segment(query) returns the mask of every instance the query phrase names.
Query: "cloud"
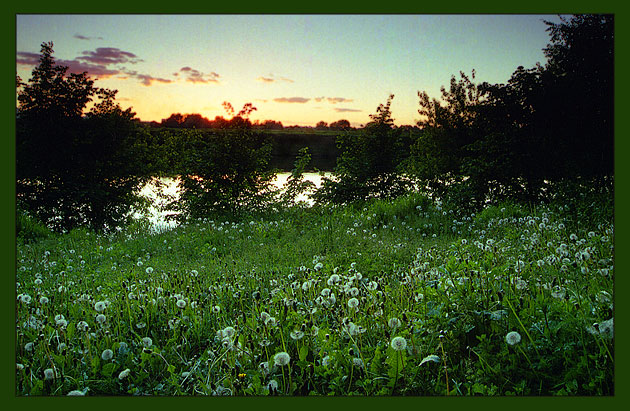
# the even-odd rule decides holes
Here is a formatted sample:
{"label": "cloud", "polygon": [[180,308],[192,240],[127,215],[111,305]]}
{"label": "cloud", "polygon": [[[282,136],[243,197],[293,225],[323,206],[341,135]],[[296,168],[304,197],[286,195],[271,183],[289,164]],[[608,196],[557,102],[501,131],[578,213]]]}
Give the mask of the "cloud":
{"label": "cloud", "polygon": [[17,52],[16,59],[16,63],[22,65],[29,65],[27,66],[37,65],[39,62],[40,54],[36,53],[28,52]]}
{"label": "cloud", "polygon": [[342,108],[334,108],[335,112],[340,112],[338,113],[345,112],[359,112],[363,111],[358,109]]}
{"label": "cloud", "polygon": [[344,102],[353,102],[353,99],[349,99],[342,97],[325,97],[321,96],[323,97],[318,97],[314,99],[317,102],[327,101],[331,104],[334,104]]}
{"label": "cloud", "polygon": [[[133,53],[110,47],[105,47],[90,51],[83,51],[82,55],[72,60],[54,59],[58,65],[68,67],[68,73],[80,74],[86,71],[90,77],[101,78],[106,78],[114,76],[118,76],[123,79],[135,79],[145,86],[150,86],[156,83],[168,84],[174,81],[171,79],[157,77],[147,74],[129,70],[118,65],[125,63],[133,64],[143,61]],[[39,64],[40,54],[28,52],[17,52],[16,57],[16,64],[27,66],[35,66]],[[188,77],[188,81],[198,82],[202,81],[204,82],[213,81],[212,79],[218,77],[218,74],[213,73],[206,75],[188,67],[185,71]]]}
{"label": "cloud", "polygon": [[266,83],[272,83],[280,81],[292,83],[294,83],[294,81],[288,78],[284,77],[280,77],[278,78],[272,74],[267,75],[269,76],[261,76],[256,79],[258,81]]}
{"label": "cloud", "polygon": [[[91,75],[101,77],[109,77],[120,73],[120,70],[107,68],[106,65],[100,64],[93,64],[80,61],[76,59],[74,60],[67,60],[59,59],[55,61],[59,65],[68,67],[68,72],[76,74],[87,72]],[[39,64],[40,54],[28,52],[17,52],[16,60],[16,64],[27,66],[35,66]]]}
{"label": "cloud", "polygon": [[174,80],[150,76],[152,75],[138,73],[134,71],[126,71],[123,73],[132,78],[138,79],[142,85],[149,86],[153,85],[154,82],[163,83],[172,83]]}
{"label": "cloud", "polygon": [[348,99],[341,97],[328,97],[327,100],[329,103],[334,104],[342,102],[350,102],[354,101],[352,99]]}
{"label": "cloud", "polygon": [[101,37],[92,37],[84,36],[80,34],[76,33],[73,37],[82,40],[93,40],[95,39],[99,40],[103,40],[103,38]]}
{"label": "cloud", "polygon": [[305,103],[311,100],[309,99],[311,98],[297,97],[283,97],[279,98],[275,98],[273,101],[275,102],[284,103]]}
{"label": "cloud", "polygon": [[107,47],[101,47],[103,48],[98,48],[94,51],[82,51],[83,56],[77,57],[76,60],[81,60],[96,64],[107,65],[129,63],[134,64],[141,61],[136,55],[130,52],[123,51],[117,48]]}
{"label": "cloud", "polygon": [[186,81],[194,83],[218,83],[219,74],[213,72],[206,74],[190,67],[187,66],[182,68],[177,72],[173,75],[177,77],[181,73],[185,76]]}

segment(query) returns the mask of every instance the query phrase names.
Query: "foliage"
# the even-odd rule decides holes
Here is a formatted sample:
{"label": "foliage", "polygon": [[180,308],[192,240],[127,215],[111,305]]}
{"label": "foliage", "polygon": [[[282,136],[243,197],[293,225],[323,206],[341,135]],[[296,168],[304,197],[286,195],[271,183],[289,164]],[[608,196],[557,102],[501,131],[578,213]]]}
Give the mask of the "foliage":
{"label": "foliage", "polygon": [[47,227],[30,216],[25,212],[18,208],[16,215],[16,233],[17,241],[23,243],[29,243],[44,239],[52,235],[52,232]]}
{"label": "foliage", "polygon": [[[17,196],[24,209],[46,225],[57,230],[66,230],[86,224],[95,229],[112,229],[126,221],[136,200],[134,194],[149,172],[151,137],[133,121],[134,114],[129,110],[122,110],[115,100],[115,91],[95,87],[87,73],[66,75],[68,67],[55,64],[52,43],[43,43],[39,65],[33,70],[32,77],[26,84],[18,78],[18,99],[16,149]],[[88,113],[83,114],[90,102],[94,103]]]}
{"label": "foliage", "polygon": [[279,202],[284,205],[292,205],[296,204],[298,196],[309,192],[315,188],[315,184],[309,180],[305,180],[303,174],[306,168],[309,164],[311,160],[311,156],[308,147],[304,147],[299,150],[298,155],[295,161],[291,174],[288,178]]}
{"label": "foliage", "polygon": [[[432,193],[459,208],[477,209],[487,202],[497,202],[508,198],[530,202],[545,198],[550,188],[548,182],[585,178],[601,178],[612,174],[612,112],[612,66],[613,46],[612,17],[605,15],[579,15],[558,24],[547,22],[552,42],[543,50],[548,60],[545,66],[538,64],[529,70],[519,66],[506,84],[474,84],[475,71],[470,78],[461,72],[459,81],[452,77],[449,91],[443,87],[441,101],[429,98],[426,92],[419,92],[422,135],[413,145],[406,167],[407,171],[421,180]],[[588,50],[597,50],[596,56]]]}
{"label": "foliage", "polygon": [[399,166],[407,155],[410,142],[408,136],[399,129],[393,127],[393,121],[390,108],[394,95],[390,95],[385,105],[380,104],[375,114],[370,115],[371,121],[358,133],[344,132],[337,137],[337,145],[340,152],[332,178],[322,178],[322,187],[315,193],[314,197],[318,203],[332,203],[337,204],[365,200],[369,198],[394,198],[406,192],[410,186],[410,181],[401,174],[402,170]]}
{"label": "foliage", "polygon": [[257,134],[247,129],[240,129],[235,131],[218,131],[214,133],[203,133],[191,131],[178,135],[177,149],[173,152],[179,157],[175,167],[180,179],[181,194],[179,199],[171,204],[172,209],[181,213],[180,217],[185,219],[205,217],[215,212],[236,212],[257,207],[263,207],[269,200],[271,192],[271,183],[274,173],[268,166],[271,153],[271,143],[261,134]]}

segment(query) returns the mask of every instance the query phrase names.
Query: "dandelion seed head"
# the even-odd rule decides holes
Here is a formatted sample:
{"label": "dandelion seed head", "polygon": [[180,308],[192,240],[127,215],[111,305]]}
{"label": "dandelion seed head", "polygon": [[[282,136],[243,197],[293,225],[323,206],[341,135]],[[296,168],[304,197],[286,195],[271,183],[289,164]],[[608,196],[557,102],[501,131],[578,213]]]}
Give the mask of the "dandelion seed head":
{"label": "dandelion seed head", "polygon": [[131,370],[128,368],[120,372],[119,377],[118,375],[119,380],[123,380],[124,379],[130,374]]}
{"label": "dandelion seed head", "polygon": [[510,345],[514,345],[518,344],[521,340],[521,336],[518,332],[514,331],[510,331],[506,336],[506,342]]}
{"label": "dandelion seed head", "polygon": [[54,371],[52,368],[48,368],[44,370],[44,377],[46,380],[50,380],[54,379],[55,375]]}
{"label": "dandelion seed head", "polygon": [[110,349],[104,349],[101,355],[102,360],[107,361],[111,360],[113,357],[113,351]]}
{"label": "dandelion seed head", "polygon": [[290,361],[290,357],[288,353],[284,352],[280,352],[275,354],[274,359],[274,364],[282,367],[283,366],[287,365]]}
{"label": "dandelion seed head", "polygon": [[405,349],[407,345],[407,342],[405,338],[400,336],[397,336],[392,339],[391,343],[391,347],[396,351],[401,351]]}

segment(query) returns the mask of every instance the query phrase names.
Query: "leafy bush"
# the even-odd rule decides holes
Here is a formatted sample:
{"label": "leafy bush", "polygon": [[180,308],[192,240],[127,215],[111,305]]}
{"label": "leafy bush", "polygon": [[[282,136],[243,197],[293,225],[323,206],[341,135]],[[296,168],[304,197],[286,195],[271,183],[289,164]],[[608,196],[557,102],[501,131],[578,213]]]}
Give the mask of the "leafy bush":
{"label": "leafy bush", "polygon": [[322,185],[313,197],[318,202],[322,204],[330,203],[341,204],[356,201],[363,201],[370,198],[394,198],[403,194],[409,190],[412,185],[410,180],[402,174],[401,164],[408,154],[411,137],[400,129],[394,128],[390,110],[391,100],[395,96],[391,95],[385,105],[381,104],[377,109],[377,113],[370,115],[371,120],[360,133],[342,133],[337,138],[337,145],[340,152],[332,178],[322,178]]}
{"label": "leafy bush", "polygon": [[43,224],[19,209],[16,214],[16,234],[18,241],[25,243],[34,242],[51,236],[52,232]]}
{"label": "leafy bush", "polygon": [[219,131],[215,133],[190,131],[180,134],[181,145],[177,155],[181,156],[178,166],[181,182],[181,192],[179,200],[169,206],[179,212],[182,219],[207,217],[213,213],[237,213],[254,208],[263,208],[271,203],[273,191],[271,181],[275,173],[269,167],[272,145],[264,135],[254,133],[247,129],[233,131]]}

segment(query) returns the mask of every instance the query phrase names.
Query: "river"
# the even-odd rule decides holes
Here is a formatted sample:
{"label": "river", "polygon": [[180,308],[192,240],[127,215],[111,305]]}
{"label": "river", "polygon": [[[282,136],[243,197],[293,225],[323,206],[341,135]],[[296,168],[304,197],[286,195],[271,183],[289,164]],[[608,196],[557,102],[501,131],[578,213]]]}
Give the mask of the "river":
{"label": "river", "polygon": [[[173,213],[161,210],[160,209],[167,201],[160,197],[160,193],[172,196],[177,199],[179,192],[179,179],[171,177],[162,177],[158,179],[159,183],[155,180],[151,181],[144,186],[140,192],[142,196],[148,198],[152,204],[149,208],[147,214],[136,213],[133,215],[137,218],[147,217],[154,230],[159,230],[171,228],[176,226],[178,223],[172,220],[167,220],[166,216]],[[282,189],[291,174],[290,172],[281,172],[276,174],[276,178],[272,181],[275,187]],[[312,181],[318,189],[321,185],[322,176],[319,173],[309,172],[302,173],[305,180]],[[305,193],[297,197],[297,201],[304,201],[310,205],[312,202]],[[324,172],[325,176],[331,176],[331,172]]]}

